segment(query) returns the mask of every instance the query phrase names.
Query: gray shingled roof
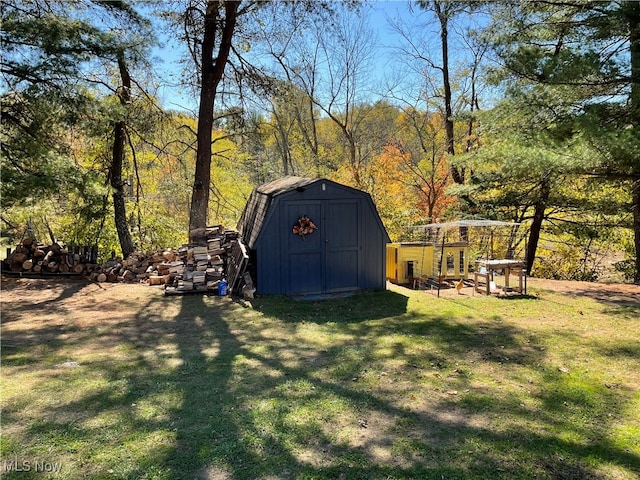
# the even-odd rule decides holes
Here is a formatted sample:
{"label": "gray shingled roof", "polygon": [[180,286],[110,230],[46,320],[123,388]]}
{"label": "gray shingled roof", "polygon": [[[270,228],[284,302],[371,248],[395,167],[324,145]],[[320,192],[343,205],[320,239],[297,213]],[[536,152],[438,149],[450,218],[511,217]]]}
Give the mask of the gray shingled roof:
{"label": "gray shingled roof", "polygon": [[321,180],[294,176],[289,176],[260,185],[255,188],[251,194],[240,219],[237,226],[237,229],[243,238],[245,243],[249,248],[253,248],[269,210],[270,205],[275,197],[293,190],[304,187],[319,180]]}

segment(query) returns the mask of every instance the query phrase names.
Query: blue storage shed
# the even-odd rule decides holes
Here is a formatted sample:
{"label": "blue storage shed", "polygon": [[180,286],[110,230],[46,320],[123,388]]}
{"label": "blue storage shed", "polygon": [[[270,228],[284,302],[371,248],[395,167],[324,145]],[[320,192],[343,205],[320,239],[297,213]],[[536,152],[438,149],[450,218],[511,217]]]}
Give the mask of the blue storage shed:
{"label": "blue storage shed", "polygon": [[315,179],[290,176],[258,186],[251,194],[238,225],[238,230],[249,250],[257,292],[263,294],[301,295],[334,293],[370,289],[384,289],[386,280],[385,263],[386,248],[389,238],[369,193],[325,179]]}

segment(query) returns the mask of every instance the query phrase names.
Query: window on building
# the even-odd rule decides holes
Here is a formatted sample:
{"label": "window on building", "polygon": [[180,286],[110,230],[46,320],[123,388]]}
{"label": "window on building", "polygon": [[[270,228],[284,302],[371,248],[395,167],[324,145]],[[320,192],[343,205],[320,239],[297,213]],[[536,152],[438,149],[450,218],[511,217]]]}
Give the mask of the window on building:
{"label": "window on building", "polygon": [[454,275],[455,271],[455,262],[454,255],[450,253],[447,256],[446,262],[447,266],[447,275]]}

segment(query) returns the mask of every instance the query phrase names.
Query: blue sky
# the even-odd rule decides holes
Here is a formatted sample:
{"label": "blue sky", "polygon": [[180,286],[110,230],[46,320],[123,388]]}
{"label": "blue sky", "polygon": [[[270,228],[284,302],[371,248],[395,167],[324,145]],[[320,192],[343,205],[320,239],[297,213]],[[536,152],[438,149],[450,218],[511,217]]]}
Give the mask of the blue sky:
{"label": "blue sky", "polygon": [[[366,2],[365,9],[368,13],[371,29],[377,34],[378,40],[372,74],[375,85],[373,95],[385,93],[385,85],[402,80],[405,84],[403,89],[406,95],[415,95],[407,80],[416,72],[408,68],[407,60],[401,57],[400,50],[404,41],[399,33],[392,26],[390,22],[394,22],[404,30],[419,27],[415,32],[422,37],[424,42],[431,43],[429,55],[438,61],[439,51],[439,41],[437,27],[429,13],[412,6],[410,1],[388,1]],[[179,86],[180,68],[177,62],[185,48],[175,41],[164,39],[164,48],[153,51],[155,55],[164,60],[155,67],[161,75],[163,86],[158,90],[163,104],[168,109],[197,111],[198,97]],[[455,35],[451,35],[452,53],[455,59],[456,52],[463,51],[455,46]]]}

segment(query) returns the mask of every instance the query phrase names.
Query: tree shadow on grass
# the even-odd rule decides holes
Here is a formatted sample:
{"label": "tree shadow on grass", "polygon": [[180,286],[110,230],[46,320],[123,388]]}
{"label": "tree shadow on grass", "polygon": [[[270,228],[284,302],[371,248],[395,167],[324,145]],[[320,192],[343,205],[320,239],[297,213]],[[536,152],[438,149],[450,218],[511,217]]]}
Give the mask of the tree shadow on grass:
{"label": "tree shadow on grass", "polygon": [[[589,423],[573,425],[581,415],[579,404],[586,401],[564,375],[545,373],[545,388],[532,394],[545,408],[530,406],[525,396],[502,396],[498,390],[476,388],[472,372],[467,375],[456,362],[482,362],[504,374],[516,375],[522,366],[545,365],[545,353],[536,342],[526,343],[523,332],[497,319],[469,322],[444,314],[428,315],[407,311],[406,296],[375,294],[359,298],[305,303],[266,298],[255,302],[255,310],[243,303],[215,297],[185,296],[178,298],[154,297],[140,310],[98,332],[78,332],[63,345],[81,347],[90,340],[125,352],[124,360],[97,357],[94,362],[60,374],[60,382],[42,385],[42,395],[54,395],[63,380],[72,390],[76,377],[102,377],[104,383],[46,412],[46,417],[31,422],[23,442],[76,457],[74,468],[90,468],[73,478],[225,479],[335,478],[352,479],[413,478],[534,478],[603,478],[595,466],[602,461],[630,469],[640,468],[639,457],[595,436],[586,444]],[[597,391],[588,414],[603,415],[615,392]],[[19,407],[12,406],[2,422],[21,422]],[[161,314],[179,301],[178,314]],[[119,460],[115,465],[105,465],[104,456]],[[507,361],[515,365],[514,370],[499,370]],[[431,380],[433,371],[442,376],[442,384]],[[331,344],[323,344],[316,334],[326,335]],[[502,424],[501,417],[511,418],[511,425]],[[459,394],[449,395],[446,390],[455,388]],[[5,478],[31,478],[12,474]]]}
{"label": "tree shadow on grass", "polygon": [[203,296],[183,296],[181,300],[181,306],[175,338],[182,364],[176,373],[177,387],[184,395],[179,415],[176,419],[176,445],[168,459],[174,478],[248,478],[247,473],[259,460],[254,452],[244,444],[239,425],[247,420],[242,399],[236,398],[237,387],[232,383],[236,361],[243,351],[243,344],[231,331],[231,327],[225,318],[232,304],[226,300],[205,304]]}
{"label": "tree shadow on grass", "polygon": [[[177,427],[177,444],[168,460],[176,474],[171,478],[228,478],[233,479],[276,478],[385,478],[394,473],[406,478],[417,478],[427,471],[423,466],[400,468],[389,465],[372,464],[363,448],[354,448],[331,437],[330,415],[324,417],[313,406],[334,402],[351,405],[367,405],[385,410],[394,410],[391,406],[373,396],[354,392],[350,388],[315,378],[308,367],[324,354],[296,342],[294,338],[287,338],[285,343],[276,342],[262,335],[259,325],[238,321],[244,310],[241,306],[212,307],[193,297],[184,297],[180,316],[181,328],[191,335],[178,335],[177,340],[181,357],[185,364],[198,364],[203,367],[196,373],[180,376],[184,398]],[[291,367],[283,359],[289,354],[304,360]],[[265,347],[266,356],[255,352],[254,345]],[[213,344],[218,348],[214,355],[204,354]],[[308,410],[309,416],[297,414],[298,409]],[[193,334],[204,340],[193,343]]]}
{"label": "tree shadow on grass", "polygon": [[[223,313],[221,318],[212,319],[210,325],[216,331],[221,349],[215,359],[208,359],[213,369],[221,369],[222,381],[215,382],[223,389],[216,401],[219,423],[212,429],[223,432],[212,447],[205,438],[193,445],[193,437],[185,437],[186,444],[175,451],[192,452],[178,457],[188,462],[194,453],[209,449],[198,472],[206,478],[388,478],[440,478],[444,476],[481,478],[490,470],[499,478],[529,478],[534,474],[553,478],[604,478],[586,460],[595,458],[632,468],[638,467],[638,457],[602,440],[587,446],[557,437],[555,432],[504,430],[475,425],[466,419],[481,407],[483,414],[499,415],[509,411],[529,422],[534,421],[534,412],[517,413],[518,407],[511,399],[491,398],[455,403],[433,399],[440,404],[428,416],[370,388],[361,388],[341,362],[354,362],[353,372],[363,371],[363,360],[374,357],[366,340],[388,333],[395,328],[408,335],[427,335],[456,354],[475,349],[485,360],[500,363],[520,347],[516,332],[502,326],[486,324],[481,335],[472,327],[441,316],[421,321],[404,312],[401,322],[390,326],[370,325],[363,319],[348,318],[338,323],[363,342],[352,341],[321,351],[308,348],[292,337],[261,354],[250,346],[273,343],[273,339],[262,335],[259,327],[234,333]],[[314,319],[320,326],[329,322],[330,305],[317,305],[294,312],[284,309],[281,320],[287,325]],[[340,439],[331,434],[331,415],[317,410],[318,405],[329,407],[335,401],[354,417],[338,427],[351,432],[352,439]],[[213,413],[204,411],[199,396],[186,394],[184,410],[201,410],[193,422],[195,426]],[[439,457],[461,452],[460,444],[481,444],[467,461],[450,463]],[[553,414],[542,423],[570,428],[557,410],[559,401],[551,399],[547,403]],[[545,355],[535,348],[515,360],[526,364],[542,362]],[[281,299],[271,305],[266,299],[260,307],[264,313],[282,309]],[[391,355],[409,362],[415,360],[399,346]],[[309,408],[305,424],[300,425],[294,411]],[[532,462],[524,464],[513,459],[515,451]],[[355,350],[357,359],[344,356],[345,349]],[[302,361],[286,362],[285,351]],[[410,424],[411,428],[398,429],[399,419]],[[402,452],[402,444],[409,439],[410,452]],[[373,430],[371,435],[358,434],[358,428]],[[556,379],[553,384],[561,391],[567,390]],[[340,300],[338,310],[345,308],[344,300]],[[271,372],[273,378],[265,378],[265,371]],[[386,422],[386,428],[371,428]],[[326,374],[335,368],[340,374]],[[586,434],[575,426],[576,434]],[[354,330],[353,321],[362,323]],[[326,370],[320,374],[313,366]],[[184,353],[192,348],[185,343]],[[500,348],[500,355],[492,353]]]}
{"label": "tree shadow on grass", "polygon": [[[177,427],[177,444],[168,459],[176,478],[220,478],[241,479],[264,478],[386,478],[391,475],[407,478],[429,478],[429,467],[418,464],[407,467],[371,461],[366,442],[356,447],[331,435],[333,413],[319,411],[316,407],[336,403],[353,413],[366,409],[380,410],[386,415],[408,413],[369,393],[355,391],[349,383],[344,385],[315,376],[309,366],[321,354],[289,337],[285,343],[275,343],[261,333],[259,324],[252,329],[238,321],[243,312],[236,307],[233,321],[228,318],[231,312],[205,305],[192,297],[184,299],[181,313],[182,329],[188,329],[192,335],[179,335],[177,339],[182,360],[187,364],[194,363],[203,366],[197,373],[179,377],[184,398]],[[204,353],[214,340],[218,351],[212,356]],[[253,345],[268,347],[271,341],[273,347],[265,350],[266,354],[257,353]],[[304,360],[287,365],[288,354]],[[194,344],[193,333],[202,338],[210,338]],[[354,429],[362,428],[354,417],[351,422]],[[449,473],[460,474],[455,467]],[[321,323],[330,320],[321,317]]]}

